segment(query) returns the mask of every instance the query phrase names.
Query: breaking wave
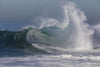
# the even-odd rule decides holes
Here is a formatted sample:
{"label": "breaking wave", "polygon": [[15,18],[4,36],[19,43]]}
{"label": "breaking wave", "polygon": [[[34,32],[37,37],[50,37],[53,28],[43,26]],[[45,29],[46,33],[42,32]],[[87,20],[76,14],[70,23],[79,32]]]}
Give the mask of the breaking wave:
{"label": "breaking wave", "polygon": [[11,47],[9,48],[18,49],[24,49],[22,50],[26,51],[30,50],[36,52],[34,51],[38,52],[37,51],[39,52],[42,51],[47,52],[51,52],[55,50],[57,51],[58,50],[87,50],[85,51],[90,50],[94,49],[93,48],[93,42],[92,35],[94,34],[94,30],[90,28],[90,26],[85,22],[87,21],[86,17],[82,11],[78,8],[77,8],[75,4],[71,2],[69,2],[65,5],[63,5],[64,18],[62,22],[58,21],[57,19],[46,17],[47,18],[43,17],[39,18],[41,21],[40,25],[39,26],[39,27],[26,27],[22,30],[20,31],[9,31],[3,30],[5,31],[0,31],[0,48]]}

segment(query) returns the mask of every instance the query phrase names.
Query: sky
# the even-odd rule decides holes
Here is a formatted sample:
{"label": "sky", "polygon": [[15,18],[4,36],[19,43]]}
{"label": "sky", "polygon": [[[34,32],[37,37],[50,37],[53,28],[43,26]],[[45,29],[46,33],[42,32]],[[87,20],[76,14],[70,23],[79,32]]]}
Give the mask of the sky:
{"label": "sky", "polygon": [[45,0],[39,1],[41,0],[0,0],[0,21],[27,21],[34,17],[35,16],[37,16],[46,15],[48,11],[49,14],[50,10],[51,12],[54,11],[50,9],[52,9],[56,7],[53,3],[55,2],[53,1],[49,1]]}
{"label": "sky", "polygon": [[[66,1],[68,0],[0,0],[0,23],[3,24],[16,24],[14,23],[21,24],[27,24],[25,25],[30,24],[36,22],[34,19],[34,18],[39,17],[48,17],[55,18],[59,20],[64,17],[63,16],[61,5],[60,2]],[[88,23],[90,24],[94,24],[98,22],[100,22],[100,0],[69,0],[76,3],[77,7],[78,7],[84,12],[88,19]]]}

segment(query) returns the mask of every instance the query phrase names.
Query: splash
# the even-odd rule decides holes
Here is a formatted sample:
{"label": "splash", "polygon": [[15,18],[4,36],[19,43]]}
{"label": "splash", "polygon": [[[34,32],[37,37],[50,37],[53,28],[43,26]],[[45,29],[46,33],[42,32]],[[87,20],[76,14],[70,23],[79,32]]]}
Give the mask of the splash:
{"label": "splash", "polygon": [[64,8],[65,18],[63,23],[66,23],[66,21],[69,25],[69,29],[70,27],[71,34],[69,39],[70,43],[74,45],[75,49],[81,50],[85,50],[92,49],[93,46],[92,45],[91,35],[95,32],[93,30],[89,29],[89,25],[85,22],[87,20],[86,17],[82,11],[78,8],[76,8],[76,5],[70,2],[70,3],[67,4],[69,5],[62,7]]}
{"label": "splash", "polygon": [[[41,23],[39,28],[37,29],[32,30],[28,33],[27,38],[27,39],[29,42],[33,42],[45,44],[56,47],[62,47],[66,49],[84,50],[89,50],[93,48],[91,35],[95,32],[94,31],[90,29],[88,24],[86,22],[87,18],[86,20],[86,17],[82,11],[78,8],[77,8],[75,4],[71,2],[69,2],[65,5],[63,5],[63,6],[64,18],[62,22],[60,22],[56,19],[52,18],[47,18],[41,17],[40,20],[41,18]],[[34,34],[34,38],[33,37]],[[35,38],[35,40],[33,39]]]}

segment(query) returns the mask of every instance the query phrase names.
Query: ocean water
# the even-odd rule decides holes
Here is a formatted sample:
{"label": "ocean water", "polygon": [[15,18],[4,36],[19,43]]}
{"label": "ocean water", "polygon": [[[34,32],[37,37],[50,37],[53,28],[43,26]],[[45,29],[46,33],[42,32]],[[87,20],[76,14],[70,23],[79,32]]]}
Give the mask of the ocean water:
{"label": "ocean water", "polygon": [[[5,17],[7,18],[0,19],[0,42],[0,67],[100,67],[100,41],[99,43],[100,37],[100,26],[99,22],[96,21],[95,25],[92,21],[90,24],[91,19],[88,20],[89,16],[77,5],[76,0],[75,2],[71,1],[58,1],[53,1],[58,3],[56,7],[61,6],[58,8],[62,10],[57,13],[62,12],[58,15],[56,15],[56,13],[53,15],[48,16],[46,15],[50,13],[48,11],[52,8],[54,8],[49,5],[50,9],[48,7],[47,9],[49,10],[43,10],[43,14],[40,13],[41,16],[38,16],[39,14],[37,11],[38,15],[31,20],[34,22],[27,21],[29,20],[22,21],[23,18],[13,13],[11,13],[12,16],[15,15],[15,16],[13,19],[10,15],[9,17],[11,18]],[[8,16],[7,14],[3,15],[3,17]],[[63,16],[57,17],[62,14],[64,16],[62,17]],[[23,13],[22,13],[20,14],[27,15]],[[55,15],[56,17],[51,17]],[[27,18],[25,17],[24,17],[25,20]],[[6,3],[4,2],[2,1],[2,3]],[[38,9],[42,11],[42,9]],[[45,1],[46,3],[48,2],[46,1]],[[33,13],[34,15],[36,14],[34,13]]]}

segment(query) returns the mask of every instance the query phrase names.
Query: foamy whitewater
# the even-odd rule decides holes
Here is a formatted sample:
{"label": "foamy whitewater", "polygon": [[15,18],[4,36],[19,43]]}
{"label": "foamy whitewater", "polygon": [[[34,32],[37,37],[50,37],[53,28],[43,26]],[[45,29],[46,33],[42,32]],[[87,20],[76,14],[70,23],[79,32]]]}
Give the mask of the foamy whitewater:
{"label": "foamy whitewater", "polygon": [[100,51],[99,49],[100,45],[99,41],[97,41],[96,37],[99,37],[100,32],[99,27],[100,29],[100,24],[94,25],[95,26],[91,26],[87,23],[87,19],[83,11],[80,10],[75,4],[71,2],[68,2],[62,6],[63,14],[64,14],[64,18],[60,21],[54,18],[46,17],[38,17],[38,21],[39,19],[41,21],[38,26],[34,26],[34,25],[23,27],[21,31],[10,31],[2,30],[0,34],[0,67],[100,67]]}

